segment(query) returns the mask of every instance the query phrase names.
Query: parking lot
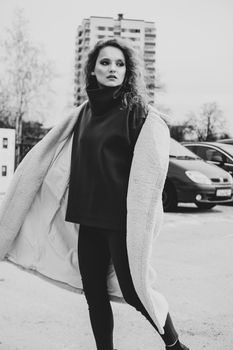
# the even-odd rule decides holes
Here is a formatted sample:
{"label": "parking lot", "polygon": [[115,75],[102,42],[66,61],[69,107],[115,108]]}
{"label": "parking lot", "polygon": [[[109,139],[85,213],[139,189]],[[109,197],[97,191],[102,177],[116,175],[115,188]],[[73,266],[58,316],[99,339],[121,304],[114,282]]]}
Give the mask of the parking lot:
{"label": "parking lot", "polygon": [[[218,206],[208,211],[202,211],[193,205],[184,205],[175,213],[166,213],[162,231],[153,248],[153,264],[158,274],[158,285],[169,301],[171,314],[178,329],[182,340],[193,350],[233,350],[233,344],[233,253],[233,206]],[[0,350],[45,350],[49,349],[58,350],[91,350],[95,348],[89,325],[86,302],[83,297],[59,288],[44,281],[30,274],[21,271],[7,263],[0,263]],[[148,323],[139,313],[127,305],[113,303],[115,318],[115,347],[119,350],[160,350],[164,349],[162,342]]]}
{"label": "parking lot", "polygon": [[233,210],[233,206],[218,206],[208,211],[201,211],[193,206],[181,207],[177,213],[165,213],[165,224],[159,242],[155,256],[155,264],[157,255],[159,279],[163,285],[170,304],[176,316],[184,337],[192,345],[190,349],[209,349],[214,350],[233,349],[233,332],[232,328],[233,316],[233,299],[232,295],[233,289]]}

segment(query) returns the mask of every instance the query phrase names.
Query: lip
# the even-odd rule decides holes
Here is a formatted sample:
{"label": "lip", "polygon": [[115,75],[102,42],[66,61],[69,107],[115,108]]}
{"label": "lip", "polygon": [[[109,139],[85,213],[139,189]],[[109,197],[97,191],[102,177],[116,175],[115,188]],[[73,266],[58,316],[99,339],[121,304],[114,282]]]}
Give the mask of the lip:
{"label": "lip", "polygon": [[111,75],[107,76],[107,79],[116,79],[118,78],[114,75]]}

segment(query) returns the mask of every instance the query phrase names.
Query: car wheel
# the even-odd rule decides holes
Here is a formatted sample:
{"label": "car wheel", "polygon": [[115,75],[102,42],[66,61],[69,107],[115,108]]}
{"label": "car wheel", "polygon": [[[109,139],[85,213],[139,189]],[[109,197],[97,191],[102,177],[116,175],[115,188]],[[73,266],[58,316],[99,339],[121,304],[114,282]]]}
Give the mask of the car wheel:
{"label": "car wheel", "polygon": [[195,203],[198,208],[203,209],[212,209],[215,205],[216,207],[216,204],[206,203]]}
{"label": "car wheel", "polygon": [[163,204],[163,208],[165,212],[174,211],[177,209],[177,198],[176,191],[173,184],[171,182],[167,181],[166,180],[164,187],[162,196]]}

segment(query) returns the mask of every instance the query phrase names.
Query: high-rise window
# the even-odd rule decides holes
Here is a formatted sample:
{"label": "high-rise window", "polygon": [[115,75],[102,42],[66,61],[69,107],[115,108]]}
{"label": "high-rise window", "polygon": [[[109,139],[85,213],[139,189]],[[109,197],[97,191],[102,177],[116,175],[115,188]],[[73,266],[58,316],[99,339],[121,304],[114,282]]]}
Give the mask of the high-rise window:
{"label": "high-rise window", "polygon": [[3,148],[8,148],[8,138],[3,138],[3,145],[2,143]]}
{"label": "high-rise window", "polygon": [[140,33],[140,29],[129,29],[129,32],[134,33]]}
{"label": "high-rise window", "polygon": [[145,45],[145,49],[150,49],[155,46],[156,46],[155,42],[149,42],[148,44],[148,41]]}
{"label": "high-rise window", "polygon": [[145,28],[145,33],[154,33],[155,32],[155,28],[147,28],[149,27]]}
{"label": "high-rise window", "polygon": [[146,33],[145,32],[145,37],[148,38],[155,38],[156,36],[156,34]]}
{"label": "high-rise window", "polygon": [[2,176],[7,176],[7,166],[3,165],[2,168]]}
{"label": "high-rise window", "polygon": [[128,38],[131,39],[133,41],[140,41],[140,38],[138,37],[132,37]]}

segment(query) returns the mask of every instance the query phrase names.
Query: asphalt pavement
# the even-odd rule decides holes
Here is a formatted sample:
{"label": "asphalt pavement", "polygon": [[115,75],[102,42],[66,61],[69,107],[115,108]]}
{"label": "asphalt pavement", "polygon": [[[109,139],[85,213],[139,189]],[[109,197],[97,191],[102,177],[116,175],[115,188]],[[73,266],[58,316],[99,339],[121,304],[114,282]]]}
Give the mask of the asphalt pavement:
{"label": "asphalt pavement", "polygon": [[[166,213],[163,227],[160,235],[154,243],[153,250],[153,265],[157,272],[157,278],[158,287],[167,298],[170,306],[170,311],[181,338],[192,350],[233,350],[233,344],[233,206],[218,206],[208,211],[202,211],[193,206],[183,206],[175,213]],[[89,322],[87,306],[84,297],[52,285],[31,274],[22,271],[3,261],[0,265],[0,350],[94,350],[95,346]],[[115,319],[115,347],[119,350],[163,350],[164,346],[160,339],[146,319],[130,306],[116,303],[112,303]]]}

